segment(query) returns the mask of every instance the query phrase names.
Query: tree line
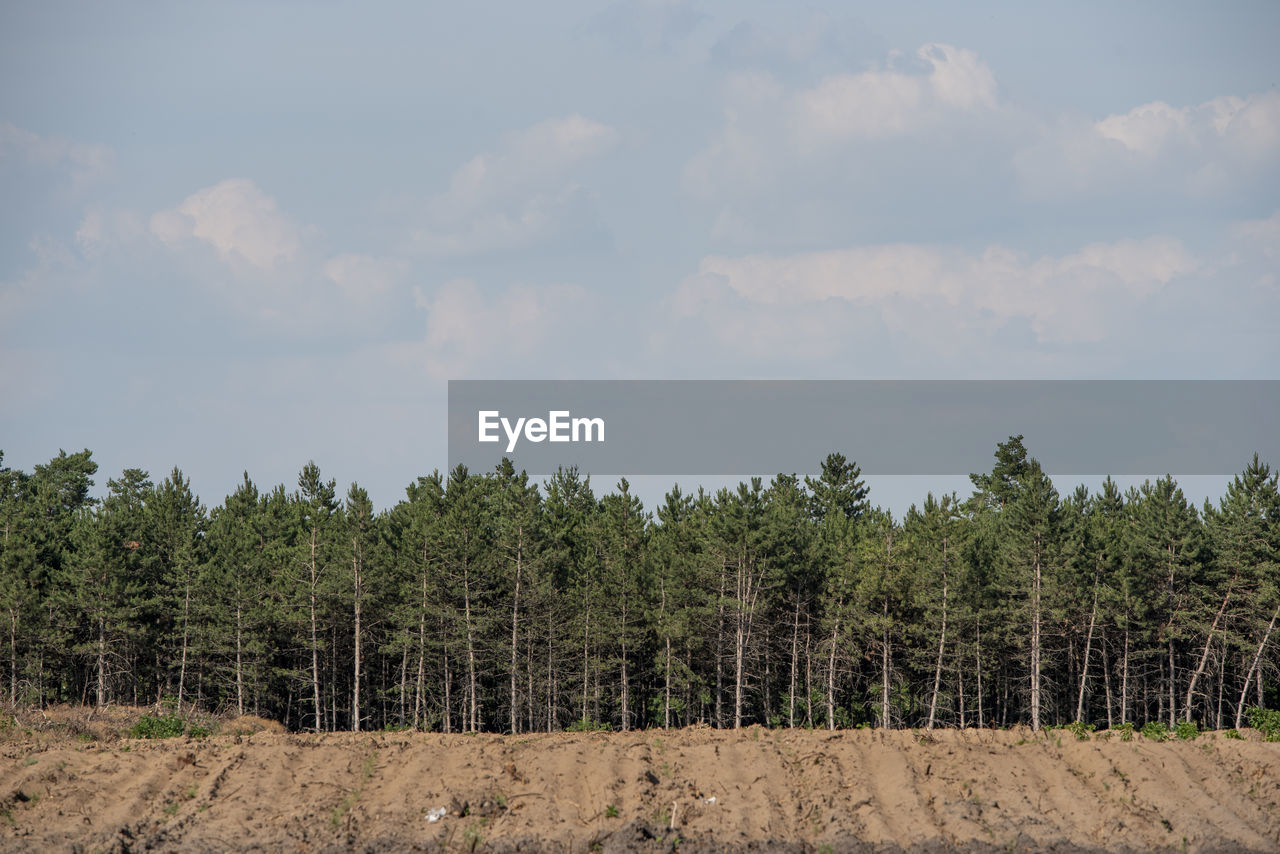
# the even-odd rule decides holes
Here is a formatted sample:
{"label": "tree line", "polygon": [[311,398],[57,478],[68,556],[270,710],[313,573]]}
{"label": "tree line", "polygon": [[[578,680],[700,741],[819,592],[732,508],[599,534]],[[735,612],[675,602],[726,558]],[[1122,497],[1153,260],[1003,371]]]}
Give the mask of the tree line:
{"label": "tree line", "polygon": [[972,475],[972,495],[928,496],[899,519],[873,505],[857,464],[830,454],[817,477],[756,478],[713,494],[673,489],[648,513],[624,479],[602,497],[576,469],[562,469],[540,486],[505,461],[490,473],[454,471],[417,478],[397,505],[379,513],[356,483],[342,495],[313,462],[302,468],[295,488],[260,489],[247,477],[220,505],[207,510],[178,468],[158,484],[136,468],[108,480],[105,498],[90,498],[97,467],[90,452],[62,453],[30,473],[0,467],[0,689],[11,705],[153,703],[272,717],[297,730],[425,729],[455,732],[687,726],[978,727],[1083,723],[1107,727],[1188,721],[1215,728],[1241,725],[1245,708],[1280,700],[1280,500],[1276,474],[1255,456],[1216,504],[1192,505],[1170,476],[1122,492],[1113,481],[1061,495],[1018,436],[998,445],[991,472]]}

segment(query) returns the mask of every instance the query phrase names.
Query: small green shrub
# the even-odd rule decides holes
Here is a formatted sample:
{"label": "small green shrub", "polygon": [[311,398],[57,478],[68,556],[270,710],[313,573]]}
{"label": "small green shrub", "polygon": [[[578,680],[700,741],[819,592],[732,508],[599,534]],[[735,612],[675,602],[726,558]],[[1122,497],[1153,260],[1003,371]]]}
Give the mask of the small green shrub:
{"label": "small green shrub", "polygon": [[1117,730],[1120,734],[1122,741],[1128,742],[1132,740],[1135,730],[1135,728],[1132,722],[1125,722],[1118,727]]}
{"label": "small green shrub", "polygon": [[1157,721],[1149,721],[1141,728],[1141,733],[1145,738],[1155,741],[1164,741],[1170,737],[1170,730],[1163,722]]}
{"label": "small green shrub", "polygon": [[1224,731],[1224,737],[1228,739],[1237,740],[1242,740],[1244,738],[1238,730],[1234,728]]}
{"label": "small green shrub", "polygon": [[207,738],[213,734],[210,728],[197,724],[191,724],[187,731],[187,735],[192,738],[199,739]]}
{"label": "small green shrub", "polygon": [[605,814],[605,818],[616,818],[620,815],[617,806],[611,804],[606,807]]}
{"label": "small green shrub", "polygon": [[130,732],[130,737],[151,739],[180,737],[186,728],[185,723],[181,717],[172,714],[159,716],[149,715],[143,716],[133,727]]}
{"label": "small green shrub", "polygon": [[570,724],[566,727],[566,731],[573,732],[602,732],[611,731],[612,727],[610,723],[584,718]]}
{"label": "small green shrub", "polygon": [[1186,741],[1193,740],[1199,736],[1200,732],[1196,723],[1192,721],[1183,721],[1177,723],[1174,731],[1178,739]]}
{"label": "small green shrub", "polygon": [[1280,710],[1269,710],[1255,705],[1246,711],[1250,727],[1257,730],[1262,734],[1264,741],[1272,742],[1280,741]]}
{"label": "small green shrub", "polygon": [[1065,728],[1073,733],[1077,739],[1082,741],[1089,740],[1096,727],[1092,724],[1086,724],[1080,721],[1075,721],[1065,726]]}

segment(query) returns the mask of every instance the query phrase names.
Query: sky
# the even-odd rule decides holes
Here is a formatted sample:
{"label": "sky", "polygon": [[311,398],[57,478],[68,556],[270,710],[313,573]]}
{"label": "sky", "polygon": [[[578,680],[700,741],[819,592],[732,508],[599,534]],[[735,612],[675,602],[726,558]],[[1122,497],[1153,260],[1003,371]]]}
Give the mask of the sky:
{"label": "sky", "polygon": [[[1277,379],[1280,351],[1280,3],[967,3],[553,2],[539,3],[11,3],[0,6],[0,442],[5,465],[29,470],[62,450],[93,449],[100,488],[127,466],[147,469],[157,481],[179,465],[207,504],[218,504],[247,471],[259,485],[292,484],[308,459],[343,486],[356,479],[385,508],[417,477],[447,467],[445,393],[447,379]],[[872,497],[893,505],[964,481],[874,483]],[[649,483],[642,497],[652,506],[666,485]]]}

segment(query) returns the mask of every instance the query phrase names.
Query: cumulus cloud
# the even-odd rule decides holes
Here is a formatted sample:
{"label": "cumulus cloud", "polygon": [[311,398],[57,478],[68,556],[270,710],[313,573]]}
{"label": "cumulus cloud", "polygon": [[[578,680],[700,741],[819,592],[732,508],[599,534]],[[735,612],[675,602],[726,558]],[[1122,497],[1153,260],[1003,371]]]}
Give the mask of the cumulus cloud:
{"label": "cumulus cloud", "polygon": [[489,372],[507,376],[527,370],[530,357],[537,356],[544,371],[554,362],[556,344],[582,339],[584,318],[592,303],[581,287],[566,285],[535,286],[516,284],[496,294],[488,295],[472,280],[460,279],[448,282],[431,293],[415,288],[415,304],[426,312],[426,331],[422,340],[401,349],[401,356],[419,364],[435,379],[474,377]]}
{"label": "cumulus cloud", "polygon": [[75,234],[75,241],[85,255],[95,255],[111,245],[123,243],[137,239],[146,233],[146,227],[142,220],[132,211],[116,209],[108,210],[93,208],[85,213]]}
{"label": "cumulus cloud", "polygon": [[407,271],[407,264],[401,259],[380,258],[361,254],[345,253],[326,260],[323,266],[325,276],[335,283],[349,300],[360,303],[368,303],[391,290]]}
{"label": "cumulus cloud", "polygon": [[[411,267],[405,258],[354,252],[333,252],[316,227],[300,223],[251,180],[234,177],[195,192],[173,208],[162,210],[149,217],[149,232],[154,247],[167,247],[169,262],[178,265],[173,277],[201,288],[222,307],[277,333],[296,335],[371,335],[393,321],[411,301],[405,283]],[[118,230],[106,216],[90,214],[81,226],[79,240],[88,252]],[[215,255],[223,264],[208,262]]]}
{"label": "cumulus cloud", "polygon": [[162,241],[172,247],[193,239],[212,246],[223,260],[234,265],[245,264],[260,270],[272,270],[295,259],[302,245],[302,232],[292,219],[281,213],[274,198],[266,194],[249,179],[233,178],[195,192],[174,208],[161,211],[151,216],[150,231]]}
{"label": "cumulus cloud", "polygon": [[111,173],[114,167],[114,152],[107,146],[74,142],[59,136],[43,136],[9,123],[0,123],[0,161],[11,159],[29,166],[36,166],[52,170],[66,170],[78,187],[103,179]]}
{"label": "cumulus cloud", "polygon": [[424,223],[413,234],[417,249],[436,256],[462,256],[489,250],[526,247],[556,235],[569,223],[581,217],[589,204],[588,193],[572,179],[576,168],[609,150],[619,141],[617,130],[579,115],[549,119],[507,136],[496,150],[478,155],[454,171],[448,189],[427,201]]}
{"label": "cumulus cloud", "polygon": [[1271,91],[1242,97],[1221,96],[1194,106],[1173,106],[1160,100],[1094,121],[1064,121],[1047,132],[1041,140],[1018,153],[1014,162],[1024,190],[1035,196],[1055,196],[1103,192],[1132,192],[1135,184],[1144,183],[1156,189],[1196,195],[1220,194],[1232,191],[1263,174],[1274,174],[1280,167],[1280,92]]}
{"label": "cumulus cloud", "polygon": [[811,88],[787,88],[766,72],[744,72],[728,76],[724,127],[707,147],[692,158],[685,168],[686,186],[696,193],[709,196],[742,181],[756,182],[762,173],[801,162],[810,155],[855,143],[896,138],[935,128],[950,117],[992,110],[997,106],[997,87],[993,73],[974,52],[944,44],[925,44],[915,52],[916,64],[908,70],[889,68],[827,76]]}
{"label": "cumulus cloud", "polygon": [[794,93],[790,106],[795,136],[801,143],[809,146],[897,136],[930,127],[943,120],[948,112],[990,109],[996,106],[996,84],[993,74],[974,52],[943,44],[927,44],[918,49],[916,56],[931,69],[924,74],[891,70],[878,70],[827,77],[814,88]]}
{"label": "cumulus cloud", "polygon": [[1007,195],[1006,163],[1026,120],[1002,102],[994,73],[974,51],[946,44],[925,44],[909,55],[891,54],[889,60],[867,70],[830,74],[807,84],[794,84],[761,69],[726,74],[723,92],[723,122],[705,145],[684,163],[681,186],[693,201],[706,205],[713,240],[749,247],[787,250],[848,240],[851,232],[863,239],[882,240],[906,226],[914,239],[938,239],[954,223],[956,207],[997,204]]}
{"label": "cumulus cloud", "polygon": [[[670,300],[675,317],[716,317],[714,307],[728,297],[766,310],[757,314],[767,320],[774,310],[788,311],[803,306],[820,306],[823,310],[872,312],[891,325],[896,317],[905,319],[921,311],[946,311],[955,323],[995,328],[1010,320],[1025,322],[1040,342],[1096,341],[1108,334],[1106,319],[1118,306],[1144,300],[1176,278],[1193,273],[1199,264],[1178,241],[1165,236],[1094,244],[1067,255],[1032,258],[998,245],[977,254],[931,246],[897,244],[788,255],[709,256],[701,262],[698,273],[685,281]],[[818,346],[812,339],[823,330],[814,327],[796,338],[807,348]],[[768,322],[764,334],[776,337]]]}

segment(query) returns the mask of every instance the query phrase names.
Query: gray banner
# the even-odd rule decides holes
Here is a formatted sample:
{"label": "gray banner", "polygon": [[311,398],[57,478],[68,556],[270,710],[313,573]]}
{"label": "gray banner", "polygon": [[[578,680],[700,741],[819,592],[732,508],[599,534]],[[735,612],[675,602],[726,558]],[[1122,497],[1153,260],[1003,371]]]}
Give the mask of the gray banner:
{"label": "gray banner", "polygon": [[1028,450],[1050,473],[1084,475],[1222,475],[1240,471],[1255,452],[1273,464],[1280,463],[1280,381],[1214,381],[449,381],[448,388],[449,463],[487,471],[507,457],[532,475],[546,476],[562,465],[600,474],[693,476],[814,473],[828,453],[839,451],[871,475],[951,475],[990,470],[996,443],[1021,433]]}

